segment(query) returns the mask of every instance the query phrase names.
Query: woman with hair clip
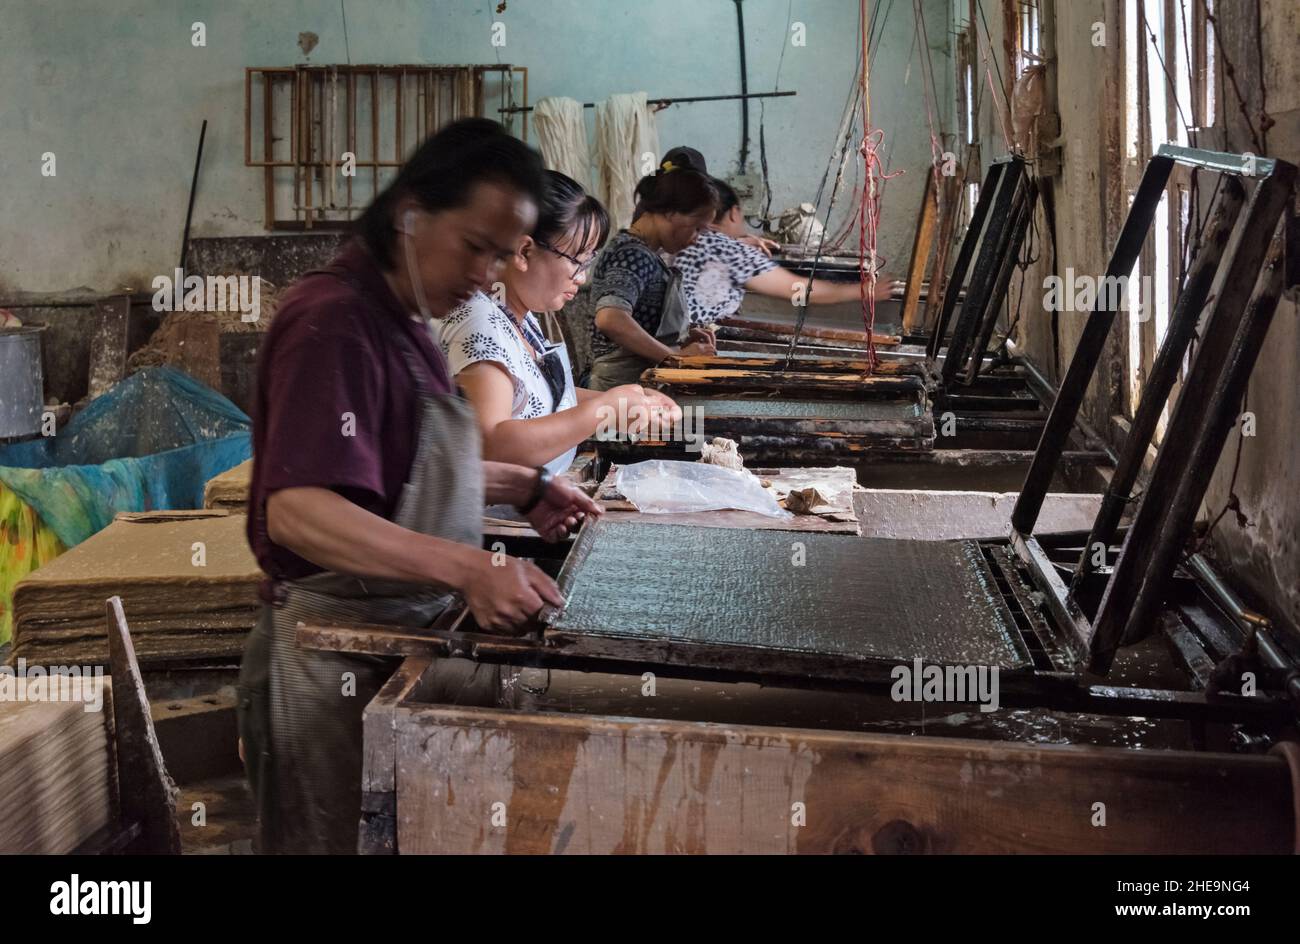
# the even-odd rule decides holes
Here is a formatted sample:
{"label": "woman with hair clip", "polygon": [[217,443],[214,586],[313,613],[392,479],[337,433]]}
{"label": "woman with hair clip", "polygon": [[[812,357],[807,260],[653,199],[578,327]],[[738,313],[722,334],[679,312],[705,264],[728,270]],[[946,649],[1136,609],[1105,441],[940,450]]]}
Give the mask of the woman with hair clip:
{"label": "woman with hair clip", "polygon": [[599,392],[576,387],[564,344],[548,344],[532,312],[557,310],[575,297],[609,232],[609,217],[603,206],[570,177],[549,169],[535,229],[523,238],[504,267],[492,298],[481,290],[439,323],[438,338],[456,379],[475,409],[482,434],[484,458],[532,466],[543,465],[559,475],[573,462],[577,445],[592,436],[608,417],[621,414],[638,420],[632,431],[647,424],[655,412],[662,423],[679,421],[681,411],[664,395],[630,383]]}
{"label": "woman with hair clip", "polygon": [[[482,550],[482,510],[486,502],[514,504],[544,538],[557,541],[600,507],[547,469],[480,460],[480,435],[472,407],[457,395],[430,325],[492,281],[534,225],[543,190],[542,164],[536,153],[486,118],[454,122],[424,142],[359,219],[359,233],[326,268],[302,276],[284,295],[260,355],[253,423],[254,459],[247,527],[250,544],[264,573],[261,616],[248,641],[240,669],[238,715],[241,750],[259,813],[260,852],[356,853],[361,819],[362,711],[395,669],[394,659],[302,649],[296,642],[296,627],[304,622],[429,626],[460,599],[485,631],[515,631],[564,599],[552,579],[529,562]],[[429,696],[439,702],[493,706],[503,702],[503,668],[457,658],[432,665]]]}
{"label": "woman with hair clip", "polygon": [[625,384],[637,384],[642,372],[674,354],[712,354],[716,347],[709,332],[689,327],[679,274],[659,255],[680,253],[710,224],[715,216],[717,195],[708,176],[666,159],[653,175],[642,178],[636,189],[637,202],[631,225],[613,237],[595,265],[591,291],[594,312],[591,348],[593,359],[589,387],[601,392]]}

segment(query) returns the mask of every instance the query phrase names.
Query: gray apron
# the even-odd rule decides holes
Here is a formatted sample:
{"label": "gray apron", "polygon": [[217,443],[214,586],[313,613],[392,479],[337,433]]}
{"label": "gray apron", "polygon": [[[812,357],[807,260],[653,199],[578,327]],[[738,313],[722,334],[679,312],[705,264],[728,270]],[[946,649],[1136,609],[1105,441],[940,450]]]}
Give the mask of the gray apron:
{"label": "gray apron", "polygon": [[[588,387],[597,391],[604,391],[623,384],[639,384],[641,375],[646,370],[655,367],[657,363],[620,347],[593,360]],[[667,346],[676,347],[689,331],[689,318],[683,292],[681,274],[675,267],[669,267],[656,254],[656,259],[664,269],[668,280],[663,307],[654,337]]]}
{"label": "gray apron", "polygon": [[[325,572],[276,584],[276,603],[265,606],[247,645],[239,680],[239,729],[244,742],[247,770],[258,809],[262,852],[356,853],[361,816],[362,712],[390,676],[400,659],[305,650],[296,645],[296,626],[304,622],[429,626],[455,599],[449,588]],[[410,338],[398,333],[421,400],[415,458],[395,510],[394,523],[420,533],[480,547],[484,492],[480,453],[480,432],[471,405],[460,397],[427,393]],[[502,703],[502,668],[456,659],[434,662],[431,701],[492,707]]]}
{"label": "gray apron", "polygon": [[[565,343],[547,343],[544,347],[544,356],[556,356],[562,365],[565,385],[563,395],[554,407],[553,414],[574,407],[578,404],[571,362]],[[577,447],[575,446],[544,465],[554,475],[560,475],[568,470],[577,454]]]}
{"label": "gray apron", "polygon": [[[554,399],[552,413],[572,408],[578,404],[571,362],[566,346],[563,342],[555,343],[549,342],[542,338],[537,353],[543,357],[553,357],[560,363],[562,370],[564,388],[558,399]],[[559,476],[568,471],[577,455],[576,445],[543,465],[554,476]],[[522,522],[528,520],[512,505],[492,505],[485,508],[484,515],[491,518]]]}

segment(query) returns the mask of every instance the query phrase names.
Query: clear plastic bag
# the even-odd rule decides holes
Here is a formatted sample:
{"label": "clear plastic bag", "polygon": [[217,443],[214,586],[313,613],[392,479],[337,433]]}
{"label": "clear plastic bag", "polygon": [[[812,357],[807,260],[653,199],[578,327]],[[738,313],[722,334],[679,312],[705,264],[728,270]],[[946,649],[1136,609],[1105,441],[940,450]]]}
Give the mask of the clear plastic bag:
{"label": "clear plastic bag", "polygon": [[749,511],[776,518],[787,518],[792,516],[780,507],[776,499],[752,473],[695,462],[663,460],[649,460],[617,468],[614,487],[642,513],[659,514],[731,509]]}

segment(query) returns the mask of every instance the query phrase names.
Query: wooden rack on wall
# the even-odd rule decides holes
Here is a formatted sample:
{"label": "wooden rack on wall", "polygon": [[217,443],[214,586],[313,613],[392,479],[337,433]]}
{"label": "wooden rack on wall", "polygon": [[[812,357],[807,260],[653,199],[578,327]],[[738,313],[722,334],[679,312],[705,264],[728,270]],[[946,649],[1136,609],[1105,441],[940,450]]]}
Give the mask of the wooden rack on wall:
{"label": "wooden rack on wall", "polygon": [[[528,97],[527,69],[506,64],[485,65],[334,65],[246,68],[245,73],[245,166],[263,168],[266,227],[277,230],[344,229],[382,188],[420,142],[446,124],[462,117],[484,115],[487,110],[502,114],[506,128],[527,141],[528,115],[505,110]],[[345,154],[351,154],[352,174],[344,174]]]}

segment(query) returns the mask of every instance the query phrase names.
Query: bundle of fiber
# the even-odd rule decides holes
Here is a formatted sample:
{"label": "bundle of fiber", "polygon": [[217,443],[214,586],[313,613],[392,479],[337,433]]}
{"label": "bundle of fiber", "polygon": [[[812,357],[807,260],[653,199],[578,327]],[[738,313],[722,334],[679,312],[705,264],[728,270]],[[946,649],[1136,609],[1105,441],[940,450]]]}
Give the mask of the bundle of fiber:
{"label": "bundle of fiber", "polygon": [[630,225],[635,204],[634,190],[641,177],[654,170],[659,152],[658,136],[654,114],[648,106],[646,92],[616,94],[596,105],[595,128],[595,157],[599,182],[598,194],[608,210],[615,230]]}
{"label": "bundle of fiber", "polygon": [[25,658],[30,663],[61,664],[106,664],[109,655],[103,615],[104,601],[112,595],[121,595],[132,628],[138,659],[144,664],[183,662],[219,663],[237,659],[258,612],[257,584],[262,577],[245,537],[245,517],[220,510],[120,514],[109,527],[27,576],[17,585],[14,595],[14,641],[11,659]]}
{"label": "bundle of fiber", "polygon": [[586,126],[583,105],[570,97],[547,97],[538,100],[534,107],[533,121],[546,167],[571,177],[585,188],[591,188]]}
{"label": "bundle of fiber", "polygon": [[[22,700],[0,700],[0,854],[65,854],[75,850],[112,821],[114,803],[110,762],[107,699],[110,686],[106,678],[88,677],[85,700],[54,701],[46,695]],[[97,701],[101,710],[85,710]],[[14,675],[0,680],[14,685]]]}
{"label": "bundle of fiber", "polygon": [[246,510],[250,488],[253,460],[249,459],[208,480],[204,492],[204,507],[210,509],[225,509],[238,512]]}

